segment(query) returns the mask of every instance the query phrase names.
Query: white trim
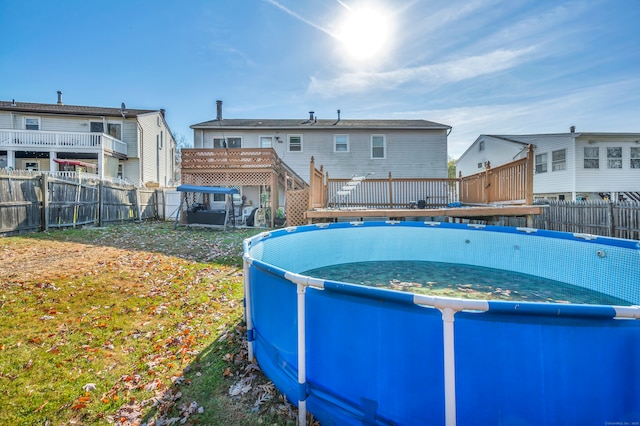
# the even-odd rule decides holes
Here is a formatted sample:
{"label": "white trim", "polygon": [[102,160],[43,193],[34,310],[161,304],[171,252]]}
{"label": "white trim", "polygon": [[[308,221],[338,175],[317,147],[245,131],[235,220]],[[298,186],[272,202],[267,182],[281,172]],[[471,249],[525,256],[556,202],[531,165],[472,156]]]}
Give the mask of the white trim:
{"label": "white trim", "polygon": [[[26,130],[42,130],[41,118],[37,116],[23,116],[23,129]],[[38,129],[27,129],[27,120],[37,120],[38,124]]]}
{"label": "white trim", "polygon": [[[386,138],[386,134],[372,134],[370,137],[370,158],[374,160],[383,160],[387,158],[387,149]],[[373,147],[374,139],[377,137],[382,137],[383,147],[383,156],[381,157],[374,157],[373,153],[374,145]]]}
{"label": "white trim", "polygon": [[[304,152],[303,143],[303,134],[288,134],[287,137],[287,152]],[[300,150],[291,150],[291,138],[293,137],[299,137],[300,139]]]}
{"label": "white trim", "polygon": [[[341,153],[345,152],[348,153],[350,152],[350,141],[349,134],[334,134],[333,152],[336,153]],[[346,150],[337,150],[337,138],[339,137],[345,137],[346,139]]]}

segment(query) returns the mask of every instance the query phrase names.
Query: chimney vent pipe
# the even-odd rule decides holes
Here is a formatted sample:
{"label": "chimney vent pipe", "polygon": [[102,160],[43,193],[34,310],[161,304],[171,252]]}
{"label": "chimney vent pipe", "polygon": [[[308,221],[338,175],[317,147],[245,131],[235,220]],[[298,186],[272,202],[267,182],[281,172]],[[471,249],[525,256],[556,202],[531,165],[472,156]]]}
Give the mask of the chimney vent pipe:
{"label": "chimney vent pipe", "polygon": [[57,104],[60,105],[64,105],[62,101],[62,91],[57,91],[58,101],[57,99]]}
{"label": "chimney vent pipe", "polygon": [[309,114],[309,119],[310,121],[314,121],[314,111],[310,111]]}
{"label": "chimney vent pipe", "polygon": [[575,128],[575,126],[571,126],[570,129],[570,133],[575,133],[576,126]]}
{"label": "chimney vent pipe", "polygon": [[217,113],[216,118],[218,121],[222,120],[222,100],[217,100],[216,103],[216,111]]}

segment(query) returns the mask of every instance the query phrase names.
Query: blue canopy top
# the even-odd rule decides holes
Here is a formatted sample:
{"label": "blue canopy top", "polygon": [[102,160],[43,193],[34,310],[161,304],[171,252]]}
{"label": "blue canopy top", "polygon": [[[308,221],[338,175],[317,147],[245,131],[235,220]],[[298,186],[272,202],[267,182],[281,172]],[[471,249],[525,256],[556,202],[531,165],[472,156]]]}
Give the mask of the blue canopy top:
{"label": "blue canopy top", "polygon": [[177,191],[186,192],[213,193],[211,194],[239,194],[238,189],[234,188],[217,187],[203,186],[190,185],[184,184],[186,185],[181,185],[177,187]]}

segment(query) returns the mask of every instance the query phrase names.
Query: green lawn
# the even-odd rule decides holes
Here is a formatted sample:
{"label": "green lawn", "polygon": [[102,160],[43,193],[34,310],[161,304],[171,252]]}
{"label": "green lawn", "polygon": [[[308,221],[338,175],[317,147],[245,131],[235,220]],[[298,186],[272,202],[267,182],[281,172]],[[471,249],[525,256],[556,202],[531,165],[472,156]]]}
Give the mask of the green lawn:
{"label": "green lawn", "polygon": [[[266,423],[295,423],[291,405],[286,404],[255,366],[247,363],[242,316],[242,240],[259,232],[255,230],[233,230],[229,232],[192,228],[173,229],[172,223],[152,222],[73,230],[54,231],[0,239],[0,424],[161,424],[240,425]],[[250,386],[251,391],[229,392],[239,381]]]}

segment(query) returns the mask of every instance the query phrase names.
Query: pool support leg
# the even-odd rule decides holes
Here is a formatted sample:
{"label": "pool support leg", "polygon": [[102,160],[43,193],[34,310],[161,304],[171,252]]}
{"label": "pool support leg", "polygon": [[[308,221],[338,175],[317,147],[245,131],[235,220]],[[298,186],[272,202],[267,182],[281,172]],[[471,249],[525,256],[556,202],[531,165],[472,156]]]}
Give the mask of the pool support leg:
{"label": "pool support leg", "polygon": [[456,404],[455,381],[455,362],[454,339],[454,316],[456,311],[449,307],[441,309],[443,320],[443,334],[444,356],[444,373],[445,405],[445,424],[448,426],[456,426]]}
{"label": "pool support leg", "polygon": [[298,426],[306,426],[306,348],[305,311],[305,300],[306,286],[298,282],[297,287],[297,305],[298,337],[297,341],[298,373],[299,398],[298,405]]}
{"label": "pool support leg", "polygon": [[[243,258],[244,298],[244,317],[247,330],[246,329],[247,337],[247,344],[248,358],[249,362],[254,362],[253,343],[254,339],[252,318],[251,311],[250,282],[249,278],[250,272],[250,259],[246,254]],[[245,247],[245,254],[247,251]]]}

